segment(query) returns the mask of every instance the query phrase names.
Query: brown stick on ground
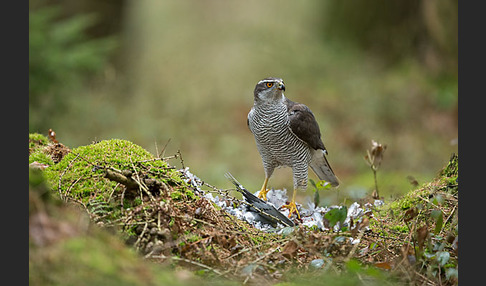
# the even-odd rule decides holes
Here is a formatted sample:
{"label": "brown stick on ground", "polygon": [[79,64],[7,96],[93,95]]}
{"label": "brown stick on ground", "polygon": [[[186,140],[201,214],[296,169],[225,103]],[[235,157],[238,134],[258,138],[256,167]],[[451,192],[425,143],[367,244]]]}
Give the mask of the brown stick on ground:
{"label": "brown stick on ground", "polygon": [[137,182],[133,179],[130,177],[125,176],[125,175],[120,172],[117,172],[106,168],[105,173],[105,177],[111,180],[122,184],[126,186],[128,188],[126,189],[131,189],[138,188],[139,186]]}
{"label": "brown stick on ground", "polygon": [[111,180],[124,185],[128,191],[130,190],[142,188],[151,198],[152,196],[151,191],[158,190],[165,191],[168,189],[166,185],[160,181],[151,178],[141,179],[140,182],[133,178],[132,177],[132,172],[128,170],[124,170],[120,171],[115,169],[110,169],[106,168],[105,171],[105,177]]}

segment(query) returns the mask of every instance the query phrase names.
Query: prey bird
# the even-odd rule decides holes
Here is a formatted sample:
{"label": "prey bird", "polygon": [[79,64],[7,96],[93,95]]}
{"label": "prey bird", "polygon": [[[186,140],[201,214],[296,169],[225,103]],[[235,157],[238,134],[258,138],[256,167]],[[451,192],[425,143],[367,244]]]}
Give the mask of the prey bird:
{"label": "prey bird", "polygon": [[269,224],[275,227],[279,223],[288,226],[294,226],[293,222],[275,208],[251,193],[238,182],[230,173],[225,173],[226,178],[235,185],[237,191],[241,193],[244,197],[246,202],[251,205],[247,210],[257,214],[257,219],[264,223]]}

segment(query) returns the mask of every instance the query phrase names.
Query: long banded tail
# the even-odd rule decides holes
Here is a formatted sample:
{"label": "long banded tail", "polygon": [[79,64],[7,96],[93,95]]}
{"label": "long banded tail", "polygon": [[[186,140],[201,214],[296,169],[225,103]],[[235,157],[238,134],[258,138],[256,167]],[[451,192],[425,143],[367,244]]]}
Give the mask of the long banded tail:
{"label": "long banded tail", "polygon": [[330,183],[334,187],[339,186],[339,181],[332,169],[325,156],[325,151],[320,149],[313,151],[312,158],[310,164],[310,166],[319,178],[320,180],[324,180]]}

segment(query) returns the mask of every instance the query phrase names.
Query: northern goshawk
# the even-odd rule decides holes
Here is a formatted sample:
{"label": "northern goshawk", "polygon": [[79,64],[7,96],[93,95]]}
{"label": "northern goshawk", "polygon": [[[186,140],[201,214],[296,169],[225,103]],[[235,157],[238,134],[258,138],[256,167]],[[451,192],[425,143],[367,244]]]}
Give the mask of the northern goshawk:
{"label": "northern goshawk", "polygon": [[293,176],[293,194],[291,202],[283,207],[289,208],[289,218],[294,211],[300,217],[295,202],[296,190],[306,190],[309,165],[319,178],[328,182],[335,187],[340,184],[326,158],[327,151],[322,141],[319,126],[312,112],[306,105],[292,101],[284,96],[285,86],[283,80],[279,78],[270,77],[262,80],[257,83],[254,90],[254,105],[248,114],[247,121],[248,126],[255,138],[257,148],[261,156],[265,173],[265,179],[258,196],[266,200],[267,188],[268,181],[277,167],[287,166],[292,168]]}

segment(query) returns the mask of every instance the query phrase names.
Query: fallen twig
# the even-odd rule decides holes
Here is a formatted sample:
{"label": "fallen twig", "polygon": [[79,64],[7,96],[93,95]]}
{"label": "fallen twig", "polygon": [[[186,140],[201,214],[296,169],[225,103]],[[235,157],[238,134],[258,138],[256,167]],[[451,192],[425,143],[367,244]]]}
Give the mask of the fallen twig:
{"label": "fallen twig", "polygon": [[148,225],[148,224],[146,221],[143,229],[141,233],[138,237],[137,241],[134,244],[134,245],[137,249],[138,251],[138,245],[140,242],[147,229]]}

